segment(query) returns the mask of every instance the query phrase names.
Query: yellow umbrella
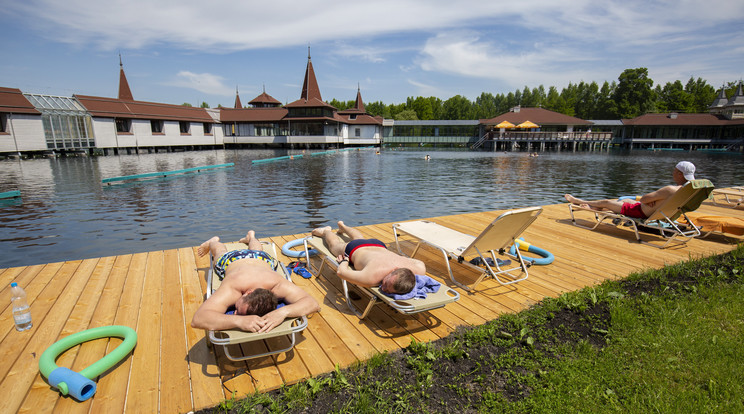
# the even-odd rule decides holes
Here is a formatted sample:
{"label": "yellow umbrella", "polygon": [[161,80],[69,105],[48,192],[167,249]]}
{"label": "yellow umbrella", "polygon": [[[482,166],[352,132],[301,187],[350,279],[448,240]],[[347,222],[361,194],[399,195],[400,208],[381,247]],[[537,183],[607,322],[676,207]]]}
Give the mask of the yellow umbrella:
{"label": "yellow umbrella", "polygon": [[514,124],[508,121],[504,120],[495,126],[497,128],[514,128],[515,126]]}
{"label": "yellow umbrella", "polygon": [[526,121],[516,126],[516,128],[523,128],[527,129],[532,128],[539,128],[539,125],[536,124],[528,120],[526,120]]}

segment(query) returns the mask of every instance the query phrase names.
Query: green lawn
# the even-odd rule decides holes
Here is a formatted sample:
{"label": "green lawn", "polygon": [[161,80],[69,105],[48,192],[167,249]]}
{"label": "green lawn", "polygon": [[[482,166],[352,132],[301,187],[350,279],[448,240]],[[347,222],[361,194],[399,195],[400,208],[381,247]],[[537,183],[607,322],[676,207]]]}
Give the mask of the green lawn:
{"label": "green lawn", "polygon": [[352,368],[283,388],[274,392],[225,401],[213,410],[220,412],[450,412],[559,413],[574,412],[743,413],[744,406],[744,246],[734,252],[633,275],[621,281],[613,281],[545,301],[522,313],[503,316],[482,326],[458,330],[445,339],[429,344],[415,342],[403,351],[381,354]]}

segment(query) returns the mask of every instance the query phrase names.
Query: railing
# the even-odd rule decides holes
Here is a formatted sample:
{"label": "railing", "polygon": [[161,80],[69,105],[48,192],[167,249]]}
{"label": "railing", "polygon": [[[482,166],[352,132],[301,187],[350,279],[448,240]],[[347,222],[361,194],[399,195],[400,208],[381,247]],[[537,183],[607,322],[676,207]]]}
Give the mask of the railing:
{"label": "railing", "polygon": [[501,141],[590,141],[609,141],[613,139],[612,132],[523,132],[507,131],[503,132],[491,131],[486,134],[490,140]]}
{"label": "railing", "polygon": [[486,133],[475,143],[471,146],[471,149],[476,149],[480,147],[485,141],[489,139],[490,135],[490,133]]}

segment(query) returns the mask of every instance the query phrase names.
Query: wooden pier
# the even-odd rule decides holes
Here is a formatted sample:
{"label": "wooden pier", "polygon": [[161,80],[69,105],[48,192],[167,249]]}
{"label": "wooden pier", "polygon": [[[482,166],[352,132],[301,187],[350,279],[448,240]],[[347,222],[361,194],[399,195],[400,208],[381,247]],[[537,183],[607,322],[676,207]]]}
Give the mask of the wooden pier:
{"label": "wooden pier", "polygon": [[[216,405],[225,398],[270,390],[362,361],[379,352],[397,350],[409,345],[412,337],[419,341],[432,341],[446,336],[459,326],[482,324],[505,313],[518,312],[546,298],[628,275],[629,273],[732,250],[741,239],[716,235],[690,241],[686,246],[661,249],[637,243],[631,229],[608,226],[593,232],[572,225],[566,204],[549,205],[523,236],[531,243],[555,254],[555,262],[546,266],[531,266],[529,279],[507,287],[487,278],[473,294],[459,290],[462,299],[443,308],[413,316],[403,316],[384,306],[376,306],[365,320],[359,321],[347,308],[336,276],[331,272],[307,280],[295,275],[292,280],[318,300],[322,311],[312,315],[293,352],[242,363],[229,362],[221,351],[214,352],[206,344],[204,331],[190,328],[191,317],[204,299],[208,259],[198,257],[194,247],[12,268],[0,269],[1,302],[0,327],[0,385],[7,393],[0,401],[0,412],[42,413],[47,412],[186,412]],[[138,344],[131,355],[98,379],[95,396],[80,403],[55,391],[38,372],[38,359],[45,349],[60,338],[90,328],[115,324],[130,326],[138,332]],[[121,339],[98,339],[70,349],[56,363],[78,372],[121,343]],[[9,285],[13,280],[27,290],[35,326],[27,332],[15,332],[9,301]],[[501,212],[486,212],[428,218],[436,222],[470,234],[477,234]],[[426,261],[430,276],[451,285],[440,254],[426,250],[417,257]],[[359,227],[364,234],[394,245],[390,222]],[[698,210],[709,214],[744,218],[744,211],[707,202]],[[280,246],[309,233],[264,238]],[[452,263],[458,278],[477,277],[469,268]],[[295,259],[279,257],[285,264]]]}

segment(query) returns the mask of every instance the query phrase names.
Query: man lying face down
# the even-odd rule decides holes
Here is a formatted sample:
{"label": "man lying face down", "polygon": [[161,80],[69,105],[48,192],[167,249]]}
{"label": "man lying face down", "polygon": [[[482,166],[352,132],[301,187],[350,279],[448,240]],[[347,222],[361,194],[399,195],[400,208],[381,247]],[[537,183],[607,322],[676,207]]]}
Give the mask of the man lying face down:
{"label": "man lying face down", "polygon": [[[192,327],[211,330],[239,329],[250,332],[267,332],[280,324],[287,318],[303,316],[319,310],[319,304],[303,290],[286,279],[273,269],[275,259],[262,250],[262,245],[255,235],[254,231],[249,231],[240,242],[245,243],[249,249],[228,251],[225,245],[215,236],[201,244],[198,249],[198,253],[201,257],[210,252],[215,259],[214,272],[222,281],[220,287],[196,310],[191,323]],[[234,315],[225,313],[234,305],[235,309]],[[279,300],[283,301],[287,305],[277,308]]]}
{"label": "man lying face down", "polygon": [[338,221],[339,233],[345,233],[353,239],[347,243],[336,234],[335,234],[330,226],[314,229],[311,234],[323,238],[331,253],[337,256],[339,263],[337,271],[338,277],[360,286],[369,287],[379,286],[384,293],[403,294],[410,292],[416,285],[416,274],[425,275],[426,271],[425,265],[422,261],[402,256],[387,249],[384,243],[376,239],[365,239],[361,232]]}

